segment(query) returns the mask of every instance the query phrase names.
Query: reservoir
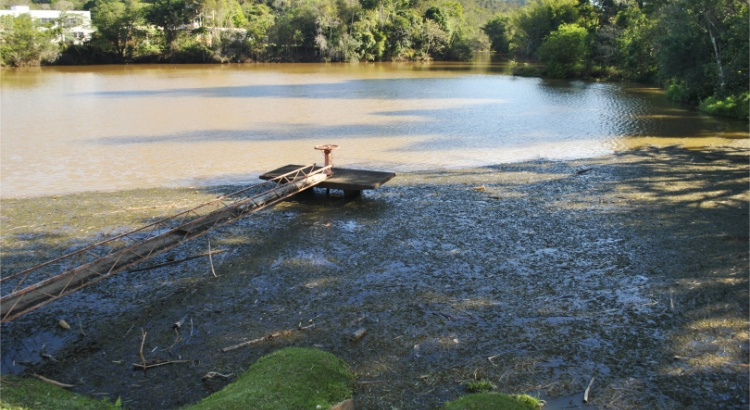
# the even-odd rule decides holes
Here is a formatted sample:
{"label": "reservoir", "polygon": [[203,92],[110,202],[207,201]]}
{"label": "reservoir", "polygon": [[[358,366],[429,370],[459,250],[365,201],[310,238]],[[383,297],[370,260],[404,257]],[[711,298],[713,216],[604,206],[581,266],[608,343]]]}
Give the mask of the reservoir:
{"label": "reservoir", "polygon": [[99,190],[256,183],[260,174],[288,163],[323,163],[323,155],[312,147],[322,144],[340,145],[333,158],[336,166],[400,172],[471,167],[539,159],[569,159],[593,157],[647,145],[672,146],[748,145],[747,123],[704,115],[668,101],[660,90],[641,85],[552,80],[511,76],[509,65],[482,61],[461,63],[174,65],[53,67],[0,70],[0,194],[3,198],[40,196]]}

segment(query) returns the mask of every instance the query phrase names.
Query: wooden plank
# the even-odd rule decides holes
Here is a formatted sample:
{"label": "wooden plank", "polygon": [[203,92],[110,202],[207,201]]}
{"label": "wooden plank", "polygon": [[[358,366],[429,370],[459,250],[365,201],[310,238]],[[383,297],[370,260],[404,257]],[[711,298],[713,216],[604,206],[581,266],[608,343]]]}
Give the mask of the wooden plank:
{"label": "wooden plank", "polygon": [[[331,189],[338,189],[346,191],[356,191],[376,189],[393,178],[396,174],[392,172],[373,171],[342,168],[334,167],[334,174],[325,181],[317,185],[317,187]],[[268,172],[260,176],[260,179],[268,180],[300,167],[301,166],[290,164]]]}

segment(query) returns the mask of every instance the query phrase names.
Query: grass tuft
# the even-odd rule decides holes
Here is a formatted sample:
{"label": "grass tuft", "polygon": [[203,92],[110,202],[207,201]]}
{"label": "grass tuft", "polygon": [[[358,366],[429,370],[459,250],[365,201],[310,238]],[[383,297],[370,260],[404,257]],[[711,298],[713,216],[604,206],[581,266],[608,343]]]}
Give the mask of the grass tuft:
{"label": "grass tuft", "polygon": [[510,395],[499,393],[474,393],[459,398],[444,405],[442,410],[539,410],[544,403],[533,397],[526,395]]}

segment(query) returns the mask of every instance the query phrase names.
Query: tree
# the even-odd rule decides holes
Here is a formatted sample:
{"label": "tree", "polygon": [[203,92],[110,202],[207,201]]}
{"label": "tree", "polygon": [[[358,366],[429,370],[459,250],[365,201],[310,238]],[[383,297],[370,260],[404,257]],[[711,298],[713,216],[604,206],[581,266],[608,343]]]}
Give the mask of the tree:
{"label": "tree", "polygon": [[274,24],[275,20],[275,16],[270,7],[265,4],[254,4],[251,0],[242,4],[243,12],[248,21],[247,28],[248,41],[250,42],[250,48],[254,58],[258,59],[265,55],[269,31]]}
{"label": "tree", "polygon": [[164,36],[166,49],[172,52],[174,45],[174,41],[176,40],[178,31],[181,26],[191,23],[193,19],[198,13],[197,7],[193,3],[188,3],[184,0],[155,0],[148,9],[145,16],[148,22],[162,29]]}
{"label": "tree", "polygon": [[657,41],[660,80],[673,86],[671,95],[676,99],[694,103],[712,95],[722,98],[734,94],[747,92],[748,80],[748,5],[744,0],[677,0],[662,9],[663,17],[659,22],[660,35]]}
{"label": "tree", "polygon": [[96,0],[92,10],[92,24],[98,28],[95,34],[95,39],[103,41],[108,45],[101,48],[109,48],[113,51],[122,59],[125,57],[125,52],[128,45],[134,45],[139,33],[138,27],[143,24],[143,4],[136,0]]}
{"label": "tree", "polygon": [[514,15],[513,24],[516,30],[516,34],[512,40],[511,48],[517,53],[527,57],[533,57],[539,47],[547,36],[561,25],[566,23],[570,24],[578,22],[579,16],[577,6],[577,0],[534,0],[521,9]]}
{"label": "tree", "polygon": [[655,20],[646,15],[636,4],[617,13],[614,26],[619,32],[616,42],[616,63],[624,78],[629,80],[647,82],[654,81],[658,70],[655,48],[655,43],[657,35],[655,27]]}
{"label": "tree", "polygon": [[32,20],[29,14],[23,14],[17,17],[5,18],[3,22],[4,29],[0,35],[0,52],[4,64],[17,67],[24,66],[39,66],[44,61],[52,61],[57,57],[59,49],[51,40],[49,31],[40,31],[36,24]]}
{"label": "tree", "polygon": [[492,51],[493,50],[500,53],[506,53],[509,51],[510,41],[509,31],[510,19],[507,15],[496,15],[496,16],[485,24],[482,28],[482,31],[490,38]]}
{"label": "tree", "polygon": [[545,65],[544,69],[545,73],[551,77],[558,78],[564,78],[582,76],[587,58],[587,39],[588,33],[586,29],[576,24],[562,24],[557,30],[551,33],[539,48],[538,52],[541,62]]}

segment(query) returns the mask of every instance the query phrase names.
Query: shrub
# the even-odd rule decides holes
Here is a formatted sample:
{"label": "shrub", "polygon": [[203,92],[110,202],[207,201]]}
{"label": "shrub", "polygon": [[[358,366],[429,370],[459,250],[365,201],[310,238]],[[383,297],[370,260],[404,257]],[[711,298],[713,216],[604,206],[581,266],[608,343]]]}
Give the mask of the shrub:
{"label": "shrub", "polygon": [[733,95],[722,99],[711,96],[701,101],[699,105],[700,110],[709,114],[729,117],[744,120],[748,120],[750,112],[750,93],[746,92],[739,95]]}
{"label": "shrub", "polygon": [[3,64],[17,67],[26,66],[40,66],[43,62],[54,61],[59,53],[59,47],[55,44],[51,42],[50,30],[41,32],[28,14],[23,14],[17,17],[4,20],[8,27],[2,32],[0,40],[0,52]]}
{"label": "shrub", "polygon": [[562,24],[557,30],[553,32],[547,37],[539,48],[538,53],[540,60],[544,65],[544,73],[548,76],[556,78],[580,77],[583,73],[587,56],[587,39],[588,33],[584,28],[576,24]]}

